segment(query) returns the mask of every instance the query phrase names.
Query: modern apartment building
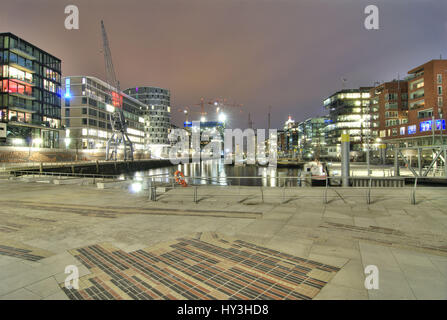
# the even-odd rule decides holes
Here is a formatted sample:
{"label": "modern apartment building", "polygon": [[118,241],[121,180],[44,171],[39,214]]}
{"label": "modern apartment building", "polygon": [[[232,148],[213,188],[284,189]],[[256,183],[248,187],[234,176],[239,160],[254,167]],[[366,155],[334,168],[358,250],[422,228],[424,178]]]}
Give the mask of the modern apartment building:
{"label": "modern apartment building", "polygon": [[370,126],[371,113],[370,106],[370,93],[371,87],[361,87],[358,89],[346,89],[336,92],[322,102],[329,113],[329,123],[326,127],[326,131],[327,139],[326,139],[328,155],[332,157],[339,157],[341,150],[341,137],[342,133],[346,133],[350,135],[351,147],[351,151],[353,151],[354,155],[361,156],[367,143],[371,133]]}
{"label": "modern apartment building", "polygon": [[407,131],[408,115],[408,82],[406,81],[394,80],[394,81],[383,83],[370,90],[371,96],[372,127],[373,135],[376,139],[376,142],[384,141],[388,139],[406,135]]}
{"label": "modern apartment building", "polygon": [[143,110],[146,128],[146,140],[145,142],[148,147],[153,150],[163,146],[166,147],[170,145],[168,137],[171,121],[170,90],[157,87],[136,87],[124,90],[125,93],[147,105],[146,110]]}
{"label": "modern apartment building", "polygon": [[[396,82],[384,84],[396,100],[388,102],[393,104],[379,104],[379,116],[380,120],[379,137],[389,144],[394,144],[402,146],[425,146],[443,144],[447,144],[447,138],[445,128],[447,109],[447,60],[432,60],[409,71],[409,77],[406,78],[406,82]],[[392,111],[397,112],[397,118],[392,119],[387,117]],[[391,106],[398,109],[388,110],[386,106]],[[397,84],[399,85],[400,97],[396,89]],[[393,86],[392,90],[390,87],[391,83]],[[408,102],[405,100],[408,96]]]}
{"label": "modern apartment building", "polygon": [[59,147],[61,128],[61,60],[11,33],[0,33],[0,144],[22,146],[53,148]]}
{"label": "modern apartment building", "polygon": [[[71,76],[63,78],[63,87],[64,95],[62,111],[62,120],[67,129],[66,137],[67,147],[74,149],[91,149],[100,150],[105,149],[107,140],[112,135],[112,129],[110,121],[110,116],[118,106],[117,101],[121,100],[124,115],[128,125],[127,134],[134,145],[134,149],[142,151],[145,147],[145,127],[143,115],[147,105],[133,98],[122,92],[118,93],[116,89],[109,90],[110,86],[105,82],[92,76]],[[112,90],[113,100],[110,93]]]}

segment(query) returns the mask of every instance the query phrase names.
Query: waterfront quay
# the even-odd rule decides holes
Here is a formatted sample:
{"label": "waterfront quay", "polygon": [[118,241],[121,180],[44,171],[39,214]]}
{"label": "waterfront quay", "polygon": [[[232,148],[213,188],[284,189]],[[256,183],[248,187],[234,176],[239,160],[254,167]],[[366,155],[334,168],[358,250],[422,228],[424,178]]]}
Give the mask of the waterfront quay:
{"label": "waterfront quay", "polygon": [[23,171],[39,173],[49,172],[52,173],[61,173],[102,175],[114,175],[128,172],[132,172],[164,167],[171,165],[170,160],[158,159],[145,159],[147,160],[129,161],[120,160],[116,161],[106,161],[102,160],[90,161],[60,162],[50,162],[46,163],[42,162],[18,163],[3,163],[0,172],[11,173]]}
{"label": "waterfront quay", "polygon": [[[94,185],[61,185],[5,179],[0,179],[0,193],[9,195],[0,199],[0,299],[305,299],[447,299],[447,204],[445,187],[417,189],[415,205],[410,202],[411,188],[372,188],[370,204],[365,201],[366,188],[330,188],[324,199],[324,187],[300,188],[267,188],[240,186],[203,186],[197,189],[197,201],[193,201],[194,187],[179,187],[160,190],[155,201],[149,199],[149,190],[132,191],[126,188],[99,189]],[[69,265],[77,266],[80,278],[78,290],[65,288],[65,268]],[[365,267],[375,265],[379,271],[379,289],[365,289]]]}

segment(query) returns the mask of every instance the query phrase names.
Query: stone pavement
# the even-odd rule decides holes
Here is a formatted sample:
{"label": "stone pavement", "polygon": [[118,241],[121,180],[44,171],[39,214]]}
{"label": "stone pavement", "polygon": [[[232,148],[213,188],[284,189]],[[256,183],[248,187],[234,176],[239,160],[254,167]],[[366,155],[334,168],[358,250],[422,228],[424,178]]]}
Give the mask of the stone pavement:
{"label": "stone pavement", "polygon": [[[417,192],[417,205],[410,205],[408,189],[373,189],[371,205],[366,205],[364,189],[329,189],[327,205],[322,202],[323,188],[265,189],[244,187],[216,187],[198,190],[198,203],[193,203],[192,188],[175,189],[159,196],[156,202],[149,201],[147,191],[134,194],[122,189],[98,189],[92,186],[58,185],[0,180],[0,299],[215,299],[447,299],[447,188],[420,188]],[[75,265],[79,268],[80,288],[76,291],[64,288],[66,265]],[[379,289],[366,290],[364,268],[373,264],[379,268]]]}

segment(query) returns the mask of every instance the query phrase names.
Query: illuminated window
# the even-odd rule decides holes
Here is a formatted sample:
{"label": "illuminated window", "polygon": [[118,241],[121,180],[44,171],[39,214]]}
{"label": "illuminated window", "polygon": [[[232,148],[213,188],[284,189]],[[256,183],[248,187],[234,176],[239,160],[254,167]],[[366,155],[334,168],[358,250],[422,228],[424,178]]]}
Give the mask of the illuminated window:
{"label": "illuminated window", "polygon": [[416,132],[416,125],[410,125],[412,126],[408,126],[408,134],[415,134]]}
{"label": "illuminated window", "polygon": [[405,135],[405,127],[400,127],[400,135]]}
{"label": "illuminated window", "polygon": [[445,120],[436,120],[436,130],[445,130]]}
{"label": "illuminated window", "polygon": [[420,132],[422,132],[431,131],[432,129],[432,121],[430,120],[426,121],[422,121],[420,124]]}

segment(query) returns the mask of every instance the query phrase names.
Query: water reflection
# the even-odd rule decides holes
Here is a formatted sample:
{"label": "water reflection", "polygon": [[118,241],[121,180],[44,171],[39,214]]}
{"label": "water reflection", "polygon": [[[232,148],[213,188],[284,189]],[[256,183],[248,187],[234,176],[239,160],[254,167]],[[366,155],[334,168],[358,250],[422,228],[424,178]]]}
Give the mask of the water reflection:
{"label": "water reflection", "polygon": [[135,173],[136,177],[147,176],[157,176],[156,181],[166,183],[172,183],[172,179],[175,171],[179,170],[184,174],[188,184],[206,184],[221,185],[225,186],[229,185],[254,186],[269,186],[273,187],[280,186],[299,186],[298,177],[300,173],[300,169],[290,168],[274,168],[254,166],[241,166],[225,165],[222,160],[210,160],[199,163],[180,164],[174,166],[148,170],[148,171]]}

